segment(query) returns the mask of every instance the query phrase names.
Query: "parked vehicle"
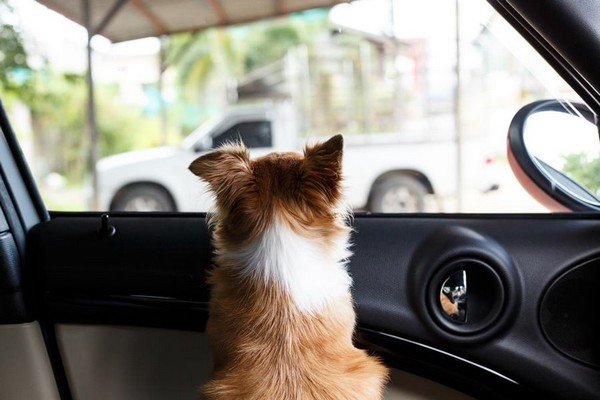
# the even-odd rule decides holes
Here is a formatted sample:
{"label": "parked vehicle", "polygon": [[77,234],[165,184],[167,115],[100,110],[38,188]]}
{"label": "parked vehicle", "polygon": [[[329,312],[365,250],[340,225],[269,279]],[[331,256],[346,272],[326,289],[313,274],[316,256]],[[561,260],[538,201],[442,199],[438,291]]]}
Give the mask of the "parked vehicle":
{"label": "parked vehicle", "polygon": [[[288,103],[268,104],[235,107],[199,127],[178,147],[166,147],[125,153],[103,159],[98,164],[100,188],[100,209],[118,211],[206,211],[213,202],[187,170],[187,165],[200,154],[225,143],[241,139],[255,157],[274,151],[301,150],[308,139],[300,134],[292,106]],[[454,139],[448,135],[443,139],[431,140],[409,138],[399,133],[383,134],[347,135],[344,159],[348,202],[356,209],[363,209],[375,212],[420,212],[425,210],[427,195],[446,196],[455,194],[457,177]],[[490,159],[480,150],[463,152],[479,158],[465,160],[465,170],[471,171],[470,182],[481,191],[497,188]],[[479,142],[473,141],[464,146],[481,146]]]}

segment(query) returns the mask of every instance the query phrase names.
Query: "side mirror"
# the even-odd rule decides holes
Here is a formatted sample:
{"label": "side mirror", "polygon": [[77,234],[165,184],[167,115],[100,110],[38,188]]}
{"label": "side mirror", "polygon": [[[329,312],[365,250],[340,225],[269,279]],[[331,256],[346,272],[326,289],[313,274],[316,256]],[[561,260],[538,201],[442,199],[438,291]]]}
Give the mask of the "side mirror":
{"label": "side mirror", "polygon": [[510,125],[508,136],[508,160],[513,171],[520,183],[534,198],[553,211],[600,211],[600,140],[597,116],[584,104],[551,100],[543,100],[529,104],[517,112]]}
{"label": "side mirror", "polygon": [[202,138],[195,144],[193,148],[196,153],[199,153],[211,150],[212,149],[213,141],[211,136],[207,135]]}

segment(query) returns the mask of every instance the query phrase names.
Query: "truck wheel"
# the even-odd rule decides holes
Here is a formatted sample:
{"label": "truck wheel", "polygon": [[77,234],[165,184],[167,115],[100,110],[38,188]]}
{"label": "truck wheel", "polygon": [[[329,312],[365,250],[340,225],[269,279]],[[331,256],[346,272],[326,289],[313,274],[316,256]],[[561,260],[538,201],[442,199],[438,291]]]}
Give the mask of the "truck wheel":
{"label": "truck wheel", "polygon": [[424,212],[425,208],[425,199],[428,191],[424,184],[412,177],[404,175],[395,175],[384,179],[380,182],[376,183],[372,190],[369,206],[370,211],[382,213],[407,213]]}
{"label": "truck wheel", "polygon": [[113,201],[111,207],[111,211],[126,211],[149,212],[167,212],[176,211],[172,200],[166,190],[156,186],[150,185],[135,185],[124,189],[118,192]]}

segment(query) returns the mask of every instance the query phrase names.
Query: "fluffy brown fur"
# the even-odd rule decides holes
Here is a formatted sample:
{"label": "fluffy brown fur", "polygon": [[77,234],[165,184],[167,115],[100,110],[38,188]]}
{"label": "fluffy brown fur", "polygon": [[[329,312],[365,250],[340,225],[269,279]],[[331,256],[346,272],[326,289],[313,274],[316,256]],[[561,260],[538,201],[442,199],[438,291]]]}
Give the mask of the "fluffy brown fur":
{"label": "fluffy brown fur", "polygon": [[325,142],[305,149],[304,155],[296,153],[273,153],[252,161],[246,149],[239,145],[227,146],[199,158],[190,165],[190,170],[208,182],[216,197],[216,212],[213,217],[215,246],[217,251],[216,266],[208,279],[212,287],[209,319],[207,330],[215,357],[214,378],[201,390],[207,399],[290,400],[376,400],[381,398],[388,371],[377,359],[354,347],[352,340],[355,324],[355,314],[349,292],[330,301],[315,314],[301,311],[286,291],[276,282],[242,277],[239,272],[240,266],[226,255],[251,245],[275,223],[282,223],[302,237],[318,240],[328,250],[340,245],[339,237],[347,238],[349,229],[344,222],[345,215],[340,209],[342,177],[341,170],[343,139],[340,134]]}

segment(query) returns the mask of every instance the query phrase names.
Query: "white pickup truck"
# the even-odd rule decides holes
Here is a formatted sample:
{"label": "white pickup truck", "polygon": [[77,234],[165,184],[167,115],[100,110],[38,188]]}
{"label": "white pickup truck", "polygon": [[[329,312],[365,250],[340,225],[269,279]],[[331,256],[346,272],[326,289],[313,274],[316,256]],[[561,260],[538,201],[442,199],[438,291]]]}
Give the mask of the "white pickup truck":
{"label": "white pickup truck", "polygon": [[[290,106],[275,104],[264,104],[255,106],[234,106],[226,112],[202,125],[187,137],[179,147],[165,147],[125,153],[101,159],[97,166],[99,181],[100,209],[115,211],[205,211],[210,209],[212,200],[205,187],[187,168],[191,161],[203,153],[225,142],[241,138],[254,157],[274,151],[301,150],[308,139],[300,137],[297,121]],[[409,139],[405,133],[345,135],[344,172],[346,179],[347,199],[354,208],[376,212],[420,212],[425,210],[428,195],[450,196],[455,194],[457,174],[455,145],[449,133],[446,139],[433,140]],[[464,185],[483,191],[497,187],[488,167],[490,161],[477,143],[465,143],[463,169],[469,176]]]}

